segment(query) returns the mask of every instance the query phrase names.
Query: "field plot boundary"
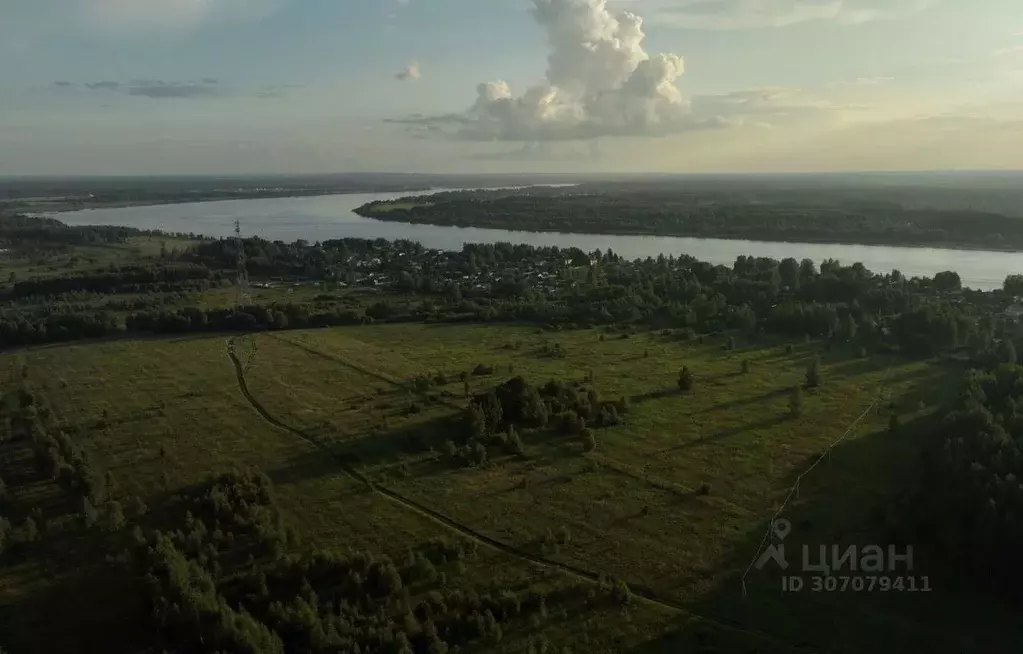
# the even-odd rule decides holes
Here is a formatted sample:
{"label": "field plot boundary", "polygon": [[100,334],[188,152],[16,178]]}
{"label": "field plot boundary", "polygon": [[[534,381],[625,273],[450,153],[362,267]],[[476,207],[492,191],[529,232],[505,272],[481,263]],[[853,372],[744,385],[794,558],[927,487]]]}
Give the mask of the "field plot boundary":
{"label": "field plot boundary", "polygon": [[[234,344],[238,337],[231,337],[227,342],[227,353],[234,366],[240,391],[253,408],[267,422],[304,440],[330,456],[346,474],[394,502],[490,548],[528,563],[555,569],[590,582],[600,582],[602,575],[571,565],[526,552],[478,532],[472,528],[420,503],[372,481],[338,456],[328,447],[302,430],[289,425],[274,417],[252,394],[246,382],[244,365],[236,353]],[[696,613],[679,603],[662,598],[650,588],[629,584],[630,590],[637,596],[644,600],[668,609],[683,613],[713,626],[761,639],[794,652],[802,650],[767,633],[748,629]],[[394,384],[400,384],[381,375],[372,373],[348,362],[344,363],[358,370]],[[343,362],[340,357],[316,353]],[[279,339],[294,344],[289,339]]]}
{"label": "field plot boundary", "polygon": [[[640,482],[654,488],[678,495],[689,496],[694,494],[694,489],[682,486],[676,483],[658,479],[644,472],[636,471],[633,466],[603,454],[587,453],[586,457],[611,472]],[[275,334],[269,334],[270,337],[298,348],[309,354],[342,364],[354,370],[411,392],[422,397],[428,394],[389,376],[348,360],[337,354],[322,351],[300,342]],[[745,514],[749,511],[733,503],[718,499],[719,504],[736,514]],[[438,397],[435,401],[458,411],[463,411],[465,407],[444,397]]]}
{"label": "field plot boundary", "polygon": [[874,400],[849,426],[840,437],[830,444],[813,463],[799,474],[780,505],[768,522],[765,532],[756,551],[741,578],[741,589],[743,598],[747,598],[747,590],[746,579],[756,563],[765,546],[774,533],[774,524],[795,494],[798,498],[800,484],[803,478],[810,474],[825,458],[830,458],[831,452],[847,438],[872,410],[876,408],[883,397],[884,389],[891,371],[891,366],[889,366],[879,384],[877,393]]}

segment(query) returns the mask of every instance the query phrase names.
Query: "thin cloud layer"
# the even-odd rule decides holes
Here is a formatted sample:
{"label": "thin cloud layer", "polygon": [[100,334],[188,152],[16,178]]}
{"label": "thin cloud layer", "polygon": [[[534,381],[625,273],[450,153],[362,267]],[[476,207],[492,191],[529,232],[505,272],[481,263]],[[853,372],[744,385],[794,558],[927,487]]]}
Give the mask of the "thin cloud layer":
{"label": "thin cloud layer", "polygon": [[533,17],[546,32],[550,48],[546,79],[517,96],[505,81],[483,83],[477,86],[477,100],[462,113],[391,120],[426,132],[475,141],[531,142],[587,139],[608,136],[654,136],[722,126],[723,118],[694,116],[675,83],[684,71],[683,57],[673,54],[648,54],[643,47],[642,19],[629,11],[614,14],[607,8],[607,0],[533,0]]}
{"label": "thin cloud layer", "polygon": [[90,90],[94,90],[117,91],[121,86],[120,82],[113,81],[98,81],[100,82],[85,83],[84,87]]}
{"label": "thin cloud layer", "polygon": [[[126,82],[107,80],[83,83],[82,87],[88,91],[118,94],[155,99],[185,99],[235,97],[279,98],[284,96],[287,89],[296,87],[293,85],[278,85],[246,90],[232,88],[222,85],[218,79],[207,77],[199,80],[183,82],[154,79],[137,79]],[[53,85],[69,92],[73,92],[74,83],[61,81]]]}
{"label": "thin cloud layer", "polygon": [[86,23],[95,28],[117,31],[121,30],[144,31],[156,30],[161,31],[184,29],[215,20],[258,20],[271,14],[278,8],[279,0],[75,0]]}
{"label": "thin cloud layer", "polygon": [[900,18],[927,9],[935,0],[641,0],[621,0],[628,5],[642,5],[651,7],[651,21],[687,29],[710,30],[734,30],[784,27],[814,21],[827,21],[850,25]]}

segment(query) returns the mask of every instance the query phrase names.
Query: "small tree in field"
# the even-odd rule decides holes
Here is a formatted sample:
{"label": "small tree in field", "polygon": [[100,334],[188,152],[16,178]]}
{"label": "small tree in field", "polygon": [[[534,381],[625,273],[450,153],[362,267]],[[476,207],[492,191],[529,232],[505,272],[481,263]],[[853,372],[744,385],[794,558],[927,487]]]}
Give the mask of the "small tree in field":
{"label": "small tree in field", "polygon": [[677,383],[680,391],[687,392],[691,390],[693,386],[693,375],[687,366],[683,366],[679,374]]}
{"label": "small tree in field", "polygon": [[789,401],[789,412],[791,417],[797,418],[801,416],[803,412],[803,395],[800,387],[796,386],[792,390]]}
{"label": "small tree in field", "polygon": [[806,388],[816,388],[820,386],[821,380],[820,361],[818,357],[814,357],[807,369],[805,377],[806,379]]}

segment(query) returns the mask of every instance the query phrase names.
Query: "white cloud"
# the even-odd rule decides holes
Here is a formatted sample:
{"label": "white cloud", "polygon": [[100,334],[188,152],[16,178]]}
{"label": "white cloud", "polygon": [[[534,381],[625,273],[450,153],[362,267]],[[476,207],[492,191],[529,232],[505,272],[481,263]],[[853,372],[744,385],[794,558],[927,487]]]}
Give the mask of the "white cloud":
{"label": "white cloud", "polygon": [[395,75],[397,79],[402,81],[417,80],[421,77],[421,71],[420,64],[416,61],[414,61],[409,63],[406,67]]}
{"label": "white cloud", "polygon": [[923,10],[933,4],[934,0],[619,0],[630,5],[640,4],[650,8],[650,19],[659,23],[687,29],[712,30],[729,30],[783,27],[814,21],[829,21],[849,25],[856,25],[874,21],[897,19]]}
{"label": "white cloud", "polygon": [[428,117],[413,117],[396,121],[420,130],[480,141],[550,141],[577,140],[608,136],[651,136],[721,126],[724,122],[716,117],[697,118],[675,84],[684,71],[683,57],[673,54],[649,55],[643,48],[642,19],[629,11],[614,15],[607,9],[607,0],[533,0],[533,17],[547,33],[550,49],[546,79],[517,96],[504,80],[479,84],[475,104],[462,113]]}

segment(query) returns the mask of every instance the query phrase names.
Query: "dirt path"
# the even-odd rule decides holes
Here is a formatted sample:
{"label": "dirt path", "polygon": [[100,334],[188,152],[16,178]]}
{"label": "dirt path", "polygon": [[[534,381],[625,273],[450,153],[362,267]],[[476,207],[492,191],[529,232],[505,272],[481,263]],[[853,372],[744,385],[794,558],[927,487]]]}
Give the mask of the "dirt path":
{"label": "dirt path", "polygon": [[[246,383],[244,368],[235,351],[234,343],[236,339],[232,337],[227,344],[227,352],[234,366],[239,387],[245,398],[264,420],[276,427],[297,436],[330,456],[345,473],[366,485],[375,492],[460,534],[492,549],[526,562],[561,571],[590,582],[599,582],[602,575],[568,564],[551,560],[514,547],[480,533],[468,526],[381,485],[375,483],[339,457],[327,446],[316,438],[303,431],[285,423],[272,416],[252,394]],[[722,622],[694,613],[679,603],[663,599],[650,588],[629,584],[630,591],[638,598],[668,609],[684,613],[707,624],[761,639],[774,645],[794,652],[805,651],[777,640],[768,634],[743,628],[737,625]],[[332,356],[309,349],[311,353],[332,359],[389,383],[400,383]],[[305,348],[287,339],[280,339],[299,347]]]}

